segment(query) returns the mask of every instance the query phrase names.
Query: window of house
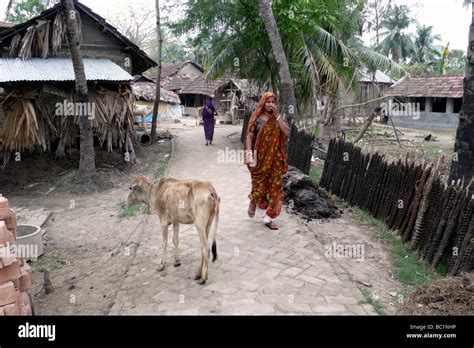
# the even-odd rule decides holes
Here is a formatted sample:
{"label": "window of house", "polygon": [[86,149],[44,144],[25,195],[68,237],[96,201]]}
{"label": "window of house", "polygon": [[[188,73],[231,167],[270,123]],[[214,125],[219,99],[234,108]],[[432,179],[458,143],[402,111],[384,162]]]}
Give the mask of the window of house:
{"label": "window of house", "polygon": [[460,98],[454,98],[453,101],[453,112],[455,113],[459,113],[461,111],[462,101],[464,99]]}
{"label": "window of house", "polygon": [[412,99],[411,102],[415,104],[414,105],[413,107],[420,111],[425,111],[426,102],[426,98],[424,97],[418,97],[414,98],[410,98]]}
{"label": "window of house", "polygon": [[447,98],[433,98],[432,108],[432,112],[439,113],[446,113],[447,102]]}

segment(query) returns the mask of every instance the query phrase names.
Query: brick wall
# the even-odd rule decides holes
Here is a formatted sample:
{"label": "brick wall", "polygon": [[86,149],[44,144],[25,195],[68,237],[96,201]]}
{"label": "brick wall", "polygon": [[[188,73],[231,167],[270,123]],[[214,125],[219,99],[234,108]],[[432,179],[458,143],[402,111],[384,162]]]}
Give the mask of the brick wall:
{"label": "brick wall", "polygon": [[15,216],[11,211],[7,199],[0,195],[0,316],[13,315],[32,315],[32,304],[30,300],[32,298],[32,288],[31,284],[32,274],[29,266],[16,252],[16,220]]}

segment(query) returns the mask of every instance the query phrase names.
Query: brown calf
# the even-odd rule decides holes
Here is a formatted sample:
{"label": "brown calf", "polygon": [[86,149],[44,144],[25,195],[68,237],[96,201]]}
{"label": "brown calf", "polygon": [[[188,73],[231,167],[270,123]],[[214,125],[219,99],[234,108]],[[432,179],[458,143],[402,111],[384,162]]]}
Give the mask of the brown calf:
{"label": "brown calf", "polygon": [[180,261],[178,245],[179,241],[179,224],[195,224],[201,242],[201,262],[194,279],[199,280],[199,284],[204,284],[208,278],[208,266],[210,254],[208,239],[210,228],[213,223],[212,237],[213,241],[212,246],[213,262],[217,259],[216,238],[220,199],[211,183],[197,180],[180,180],[172,178],[162,178],[158,183],[152,184],[144,177],[135,177],[132,182],[131,190],[126,201],[130,205],[144,203],[148,205],[151,211],[159,216],[161,221],[163,238],[163,251],[160,263],[159,270],[163,270],[166,264],[167,254],[168,226],[173,224],[173,239],[175,255],[175,266],[180,266]]}

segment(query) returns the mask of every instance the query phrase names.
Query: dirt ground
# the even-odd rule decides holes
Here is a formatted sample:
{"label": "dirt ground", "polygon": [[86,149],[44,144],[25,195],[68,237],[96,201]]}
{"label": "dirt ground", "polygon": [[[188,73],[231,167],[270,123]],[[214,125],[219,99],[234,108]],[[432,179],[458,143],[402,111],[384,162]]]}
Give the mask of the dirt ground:
{"label": "dirt ground", "polygon": [[[118,192],[122,192],[128,189],[131,178],[136,175],[145,175],[152,178],[158,173],[163,172],[171,153],[171,141],[165,140],[148,147],[136,149],[137,163],[134,167],[124,161],[119,153],[97,152],[98,173],[103,191],[89,195],[70,194],[70,182],[74,174],[77,163],[76,158],[55,162],[36,155],[19,162],[13,162],[2,175],[2,190],[12,206],[33,209],[40,207],[52,212],[46,226],[44,255],[36,262],[32,262],[36,314],[42,315],[55,314],[106,314],[113,303],[113,297],[121,276],[129,266],[122,258],[118,261],[114,259],[115,253],[127,251],[133,252],[137,238],[136,231],[136,223],[120,216],[122,208],[116,198]],[[43,288],[43,270],[49,270],[55,291],[52,295],[46,295]],[[76,301],[83,305],[73,306],[66,306]]]}
{"label": "dirt ground", "polygon": [[[416,159],[430,161],[437,163],[440,158],[443,158],[440,168],[443,173],[449,173],[449,168],[454,151],[455,135],[455,131],[439,131],[423,130],[404,128],[396,128],[401,132],[398,133],[400,142],[402,147],[399,146],[392,126],[378,123],[374,123],[359,142],[358,146],[362,147],[363,151],[378,152],[385,155],[387,159],[392,160],[403,159],[407,156],[412,159]],[[354,139],[360,128],[348,127],[346,130],[348,140]],[[424,139],[428,137],[429,141]]]}
{"label": "dirt ground", "polygon": [[[152,178],[158,173],[164,173],[163,165],[169,159],[171,151],[171,141],[165,141],[137,151],[138,164],[132,167],[122,161],[119,155],[111,156],[100,154],[106,160],[99,167],[99,174],[105,184],[104,190],[98,193],[87,195],[70,194],[68,190],[69,177],[73,175],[76,161],[55,162],[33,157],[7,168],[2,177],[2,192],[14,206],[31,208],[40,207],[50,210],[52,214],[46,225],[45,252],[38,262],[30,264],[34,272],[34,290],[37,315],[55,315],[108,314],[117,301],[116,296],[128,271],[137,268],[148,271],[148,265],[136,265],[134,256],[140,246],[144,225],[148,224],[148,215],[139,212],[133,219],[121,217],[120,199],[128,189],[131,178],[137,175],[145,175]],[[335,242],[339,244],[360,244],[365,246],[364,259],[331,257],[327,258],[341,279],[352,283],[382,303],[386,314],[395,313],[397,304],[396,295],[402,287],[393,277],[388,250],[383,241],[375,237],[372,229],[354,218],[350,209],[344,209],[340,219],[315,220],[307,222],[298,218],[301,225],[306,227],[298,232],[313,240],[323,256],[327,251],[327,247]],[[194,119],[166,126],[175,136],[193,126]],[[56,292],[47,295],[42,287],[44,270],[48,270]],[[235,131],[231,138],[233,143],[238,144],[239,133]],[[152,246],[158,255],[162,247],[158,245]],[[218,125],[224,128],[233,126]],[[138,283],[129,287],[138,287]]]}

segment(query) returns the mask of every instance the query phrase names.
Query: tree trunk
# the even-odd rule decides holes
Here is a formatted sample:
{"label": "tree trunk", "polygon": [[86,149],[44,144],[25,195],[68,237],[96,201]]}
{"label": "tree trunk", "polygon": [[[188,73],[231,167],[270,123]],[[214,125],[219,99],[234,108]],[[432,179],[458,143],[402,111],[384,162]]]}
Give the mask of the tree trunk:
{"label": "tree trunk", "polygon": [[451,167],[450,180],[455,180],[464,178],[464,182],[468,184],[474,174],[474,1],[472,7],[472,20],[469,32],[469,43],[467,51],[468,62],[467,66],[467,70],[464,81],[464,89],[463,102],[459,117],[459,122],[456,134],[456,140],[454,150],[455,151]]}
{"label": "tree trunk", "polygon": [[163,40],[161,36],[160,13],[159,4],[159,0],[155,0],[156,14],[157,37],[158,39],[158,66],[157,71],[156,90],[155,99],[153,109],[152,123],[151,136],[151,142],[154,143],[156,139],[157,117],[159,107],[161,90],[160,91],[161,65],[161,54],[162,44]]}
{"label": "tree trunk", "polygon": [[[294,90],[293,82],[277,25],[272,10],[270,0],[259,0],[260,13],[264,22],[267,34],[271,43],[272,49],[277,65],[280,78],[281,97],[283,102],[282,113],[287,113],[287,121],[290,128],[290,134],[288,148],[288,163],[305,172],[309,168],[311,160],[311,154],[313,142],[313,137],[307,137],[304,131],[298,131],[296,125],[299,117]],[[298,137],[301,137],[301,141],[298,143]]]}
{"label": "tree trunk", "polygon": [[298,119],[298,114],[296,100],[294,92],[293,84],[286,56],[283,47],[281,39],[271,7],[269,0],[259,0],[260,13],[263,19],[268,36],[271,43],[273,53],[278,67],[281,83],[281,91],[283,103],[284,103],[282,111],[287,112],[287,119],[290,126],[295,121]]}
{"label": "tree trunk", "polygon": [[[88,95],[87,82],[78,39],[76,11],[75,10],[73,0],[61,0],[63,11],[63,15],[66,20],[67,30],[67,35],[69,47],[72,59],[75,77],[76,93],[76,103],[88,103]],[[93,144],[93,133],[91,123],[89,119],[89,115],[79,115],[80,139],[80,157],[79,168],[75,177],[80,181],[86,181],[91,178],[96,174],[95,161],[95,154]]]}

